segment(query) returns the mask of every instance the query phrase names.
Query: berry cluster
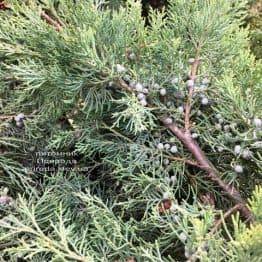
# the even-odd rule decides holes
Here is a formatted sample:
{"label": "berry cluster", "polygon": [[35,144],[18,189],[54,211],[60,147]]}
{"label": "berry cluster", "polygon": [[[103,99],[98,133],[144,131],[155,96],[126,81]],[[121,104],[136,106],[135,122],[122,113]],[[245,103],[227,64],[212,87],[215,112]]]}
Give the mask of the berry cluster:
{"label": "berry cluster", "polygon": [[245,159],[248,160],[252,157],[252,150],[251,152],[248,148],[244,149],[240,146],[242,145],[236,145],[234,148],[234,153],[236,156],[240,156]]}
{"label": "berry cluster", "polygon": [[160,143],[157,144],[157,149],[160,150],[164,150],[169,151],[173,154],[176,154],[178,151],[177,146],[173,145],[171,145],[168,143],[164,144],[160,142]]}
{"label": "berry cluster", "polygon": [[24,126],[25,115],[22,113],[20,113],[14,117],[15,123],[16,121],[16,126],[21,128],[22,127]]}
{"label": "berry cluster", "polygon": [[[210,104],[210,101],[209,100],[204,93],[207,91],[208,87],[209,83],[210,85],[210,80],[206,77],[204,78],[203,78],[201,82],[200,81],[199,85],[195,85],[194,88],[194,96],[198,95],[201,99],[201,105],[205,106]],[[191,81],[193,80],[188,80]]]}

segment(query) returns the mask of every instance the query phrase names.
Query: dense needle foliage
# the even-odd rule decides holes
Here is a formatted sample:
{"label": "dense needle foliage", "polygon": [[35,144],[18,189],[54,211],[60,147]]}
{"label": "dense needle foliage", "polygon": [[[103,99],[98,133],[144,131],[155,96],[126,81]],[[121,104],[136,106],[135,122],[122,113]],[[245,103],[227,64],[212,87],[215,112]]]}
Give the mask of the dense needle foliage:
{"label": "dense needle foliage", "polygon": [[[261,127],[261,62],[250,53],[247,29],[242,28],[246,14],[246,1],[206,0],[170,0],[167,7],[154,10],[147,7],[147,18],[141,16],[144,10],[139,1],[47,0],[10,0],[0,12],[0,215],[0,258],[4,261],[85,261],[260,261],[262,240],[262,188],[258,185],[261,181]],[[210,164],[205,168],[195,156],[201,150]],[[253,216],[252,223],[240,212],[246,203]],[[180,130],[187,130],[186,142],[174,132],[173,125]]]}

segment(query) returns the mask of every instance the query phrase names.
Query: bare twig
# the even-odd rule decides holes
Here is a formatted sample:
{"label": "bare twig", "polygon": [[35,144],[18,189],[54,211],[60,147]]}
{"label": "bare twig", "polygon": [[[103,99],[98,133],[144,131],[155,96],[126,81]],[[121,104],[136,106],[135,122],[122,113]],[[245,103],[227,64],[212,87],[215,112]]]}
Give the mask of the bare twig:
{"label": "bare twig", "polygon": [[214,234],[220,227],[226,219],[234,213],[241,209],[242,208],[242,204],[240,203],[231,208],[225,213],[224,213],[223,217],[216,221],[214,227],[211,229],[210,234]]}
{"label": "bare twig", "polygon": [[61,31],[62,29],[62,27],[60,23],[56,21],[52,18],[44,11],[41,12],[41,17],[49,24],[53,26],[54,26],[57,31]]}
{"label": "bare twig", "polygon": [[4,2],[6,1],[0,1],[0,10],[4,10],[9,9],[11,8],[8,6],[9,5]]}
{"label": "bare twig", "polygon": [[11,119],[15,117],[15,115],[2,115],[4,116],[0,116],[0,120],[4,120]]}
{"label": "bare twig", "polygon": [[62,27],[65,27],[65,24],[60,18],[53,10],[49,10],[50,13]]}

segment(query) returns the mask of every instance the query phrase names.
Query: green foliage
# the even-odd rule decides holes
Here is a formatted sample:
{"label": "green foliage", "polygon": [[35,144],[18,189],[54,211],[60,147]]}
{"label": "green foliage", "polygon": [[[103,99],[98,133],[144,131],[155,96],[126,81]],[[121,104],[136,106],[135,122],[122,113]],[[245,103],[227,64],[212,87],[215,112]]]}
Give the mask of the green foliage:
{"label": "green foliage", "polygon": [[[155,118],[153,114],[151,114],[149,110],[145,110],[144,106],[141,105],[134,94],[131,96],[127,96],[115,101],[115,103],[120,106],[118,107],[119,111],[115,112],[112,116],[116,119],[113,126],[118,128],[122,126],[122,124],[120,123],[126,122],[126,130],[129,130],[130,132],[135,134],[140,133],[143,131],[148,131],[152,130],[157,126],[154,122]],[[125,107],[124,111],[121,107]]]}
{"label": "green foliage", "polygon": [[257,58],[257,59],[261,59],[262,55],[261,44],[262,40],[261,25],[262,27],[261,20],[261,10],[262,6],[261,1],[257,0],[252,0],[254,1],[249,1],[249,5],[250,5],[249,9],[249,13],[246,19],[246,24],[250,27],[251,47],[251,49],[254,54]]}
{"label": "green foliage", "polygon": [[261,223],[262,219],[261,207],[262,205],[262,190],[261,186],[256,186],[252,196],[249,201],[250,207],[253,212],[255,216],[256,221]]}
{"label": "green foliage", "polygon": [[[170,0],[166,13],[150,10],[148,20],[151,26],[145,26],[141,4],[137,1],[105,1],[81,0],[77,1],[61,0],[29,1],[9,0],[10,9],[0,12],[0,185],[9,189],[8,194],[13,200],[12,204],[0,202],[0,247],[2,260],[12,261],[21,258],[31,261],[125,261],[134,258],[138,261],[223,261],[259,261],[261,254],[261,187],[255,187],[261,180],[261,127],[253,121],[261,118],[261,93],[260,89],[261,65],[249,51],[248,31],[242,27],[246,12],[246,1],[202,0],[193,1],[179,0]],[[233,204],[212,182],[206,179],[205,171],[187,162],[193,158],[180,141],[161,125],[159,117],[169,115],[181,129],[184,125],[184,113],[182,107],[186,103],[188,90],[186,82],[190,68],[188,59],[196,56],[196,51],[200,53],[201,61],[196,81],[197,91],[192,102],[191,121],[196,140],[214,166],[220,171],[219,176],[227,183],[235,185],[244,197],[250,197],[249,205],[255,216],[255,223],[247,228],[237,215],[232,223],[230,219],[223,221],[221,228],[213,232],[215,221]],[[123,87],[122,82],[129,88],[139,82],[148,90],[146,107],[137,98],[137,92],[128,92]],[[60,31],[40,16],[43,11],[56,21],[61,21],[62,27]],[[204,204],[201,197],[209,192],[213,195],[215,206]],[[47,167],[39,160],[52,161],[46,166],[55,168],[53,172],[35,170],[34,167]],[[25,114],[22,124],[14,119],[20,112]],[[69,170],[63,170],[55,164],[55,160],[64,166],[67,160]],[[237,164],[243,167],[243,173],[236,173],[233,167]],[[172,153],[168,146],[176,146],[178,152]],[[234,151],[236,144],[241,146],[240,154]],[[243,150],[249,150],[250,155],[243,157]],[[208,99],[208,105],[201,103],[203,97]],[[210,80],[209,84],[202,83],[205,78]],[[162,87],[167,95],[159,94]],[[62,159],[58,159],[59,153],[63,153]],[[165,148],[158,147],[161,142]]]}
{"label": "green foliage", "polygon": [[262,205],[261,200],[261,196],[262,190],[261,186],[257,186],[253,194],[253,195],[249,201],[251,210],[252,210],[255,217],[255,223],[248,228],[243,224],[239,223],[238,219],[234,220],[235,230],[235,238],[232,242],[233,246],[236,250],[235,252],[237,256],[241,258],[241,261],[247,261],[245,260],[254,261],[260,261],[262,255],[261,250],[262,238],[261,215],[261,207]]}

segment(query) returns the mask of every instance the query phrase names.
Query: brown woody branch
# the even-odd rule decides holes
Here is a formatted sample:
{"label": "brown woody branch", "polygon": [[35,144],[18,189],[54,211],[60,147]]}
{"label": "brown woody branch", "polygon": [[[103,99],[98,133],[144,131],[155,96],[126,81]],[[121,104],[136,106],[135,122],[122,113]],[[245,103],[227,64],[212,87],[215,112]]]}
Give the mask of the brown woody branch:
{"label": "brown woody branch", "polygon": [[208,174],[209,179],[213,180],[212,181],[217,183],[228,195],[238,203],[240,202],[242,203],[244,202],[241,197],[238,191],[233,187],[226,184],[218,177],[218,173],[210,162],[207,158],[205,154],[196,142],[189,133],[183,131],[179,128],[173,123],[171,124],[167,124],[165,120],[166,119],[162,119],[163,124],[174,134],[177,136],[177,137],[192,154],[195,158],[196,160],[199,164],[202,170],[206,171]]}
{"label": "brown woody branch", "polygon": [[15,115],[2,115],[4,116],[0,116],[0,120],[4,120],[11,119],[15,117]]}
{"label": "brown woody branch", "polygon": [[8,6],[9,5],[4,2],[6,1],[2,1],[0,0],[0,10],[6,10],[11,8]]}
{"label": "brown woody branch", "polygon": [[62,29],[62,28],[61,24],[48,15],[45,11],[42,11],[41,13],[41,17],[49,24],[53,26],[54,26],[57,31],[61,31]]}
{"label": "brown woody branch", "polygon": [[223,221],[224,221],[234,213],[241,209],[242,208],[242,204],[240,203],[231,208],[225,213],[224,212],[223,218],[222,216],[219,220],[218,219],[215,223],[214,227],[211,229],[210,234],[214,234],[220,227],[223,223]]}

